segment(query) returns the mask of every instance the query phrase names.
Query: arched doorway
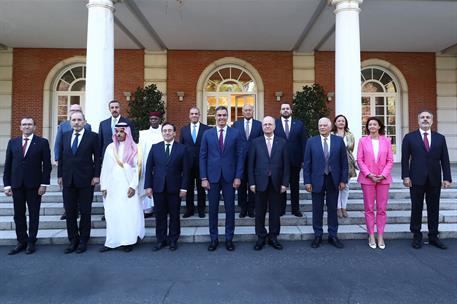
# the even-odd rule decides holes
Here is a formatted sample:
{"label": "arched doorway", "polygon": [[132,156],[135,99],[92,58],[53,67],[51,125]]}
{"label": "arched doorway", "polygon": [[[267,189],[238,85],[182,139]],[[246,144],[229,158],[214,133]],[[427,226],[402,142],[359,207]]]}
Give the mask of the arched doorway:
{"label": "arched doorway", "polygon": [[378,66],[369,66],[362,69],[361,73],[362,91],[362,129],[364,131],[367,118],[371,116],[375,116],[384,122],[386,134],[391,139],[395,161],[401,160],[402,121],[402,114],[400,94],[400,86],[394,75],[386,69]]}

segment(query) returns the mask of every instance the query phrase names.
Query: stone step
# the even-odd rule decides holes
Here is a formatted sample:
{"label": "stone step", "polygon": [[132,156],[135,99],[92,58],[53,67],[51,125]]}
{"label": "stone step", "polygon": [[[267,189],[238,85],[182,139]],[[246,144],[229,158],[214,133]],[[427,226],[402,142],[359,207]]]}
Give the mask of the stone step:
{"label": "stone step", "polygon": [[[40,229],[66,229],[66,221],[60,219],[60,215],[45,215],[40,217]],[[286,226],[301,226],[312,225],[312,212],[305,212],[303,218],[298,218],[292,215],[286,215],[281,218],[281,225]],[[363,211],[348,211],[349,216],[338,220],[340,226],[347,225],[366,225]],[[410,221],[410,211],[389,211],[387,217],[387,224],[408,224]],[[208,227],[208,217],[202,218],[195,216],[188,218],[181,218],[181,227]],[[439,223],[457,223],[457,210],[440,210]],[[0,230],[15,230],[15,225],[13,216],[0,216]],[[235,218],[235,225],[238,227],[255,225],[255,219],[247,217],[242,219],[236,213]],[[100,219],[100,216],[92,216],[92,228],[106,228],[106,223]],[[148,218],[145,222],[146,227],[155,227],[155,218]],[[223,226],[225,222],[225,213],[219,214],[219,225]],[[423,223],[427,222],[426,212],[423,213]],[[324,215],[324,224],[328,223],[326,213]],[[266,218],[266,225],[268,225],[268,215]]]}
{"label": "stone step", "polygon": [[[40,215],[60,215],[64,212],[63,203],[48,202],[44,202],[41,204]],[[389,201],[388,206],[388,210],[410,210],[411,206],[411,203],[409,199],[394,199]],[[440,200],[440,210],[457,210],[457,199],[449,198],[444,198]],[[362,199],[350,199],[347,207],[348,211],[364,211],[363,201]],[[12,202],[7,202],[3,203],[0,203],[0,216],[13,215],[14,211]],[[99,202],[94,202],[92,205],[92,215],[99,215],[103,214],[103,203]],[[303,212],[307,212],[311,211],[311,200],[300,200],[300,210]],[[181,213],[184,213],[186,209],[184,200],[181,203]],[[226,212],[222,202],[220,202],[219,211],[222,212]],[[286,209],[290,213],[290,205],[288,201]],[[236,213],[240,211],[240,207],[235,206]],[[424,202],[424,210],[426,210],[426,205]]]}
{"label": "stone step", "polygon": [[[313,231],[311,226],[302,226],[294,225],[281,227],[281,233],[278,239],[290,241],[311,240],[313,237]],[[209,242],[209,232],[207,227],[182,227],[179,242],[186,243],[196,243]],[[38,244],[68,244],[67,233],[65,229],[41,229],[38,234]],[[339,227],[338,237],[342,239],[363,239],[367,238],[367,234],[364,225],[343,225]],[[407,239],[411,238],[411,234],[409,230],[409,224],[392,224],[386,226],[384,237],[387,239]],[[235,231],[234,242],[244,241],[249,242],[254,242],[257,238],[255,234],[255,228],[251,226],[236,227]],[[457,233],[456,224],[440,224],[440,237],[444,239],[447,238],[457,238]],[[16,244],[16,236],[13,230],[0,231],[0,245],[12,245]],[[90,244],[103,244],[105,240],[105,229],[100,228],[91,230],[91,235]],[[146,243],[155,242],[155,228],[146,228],[146,238],[142,242]],[[224,227],[219,227],[220,242],[224,240]],[[422,224],[422,230],[426,237],[427,228],[427,224]],[[328,228],[324,225],[324,232]],[[310,246],[307,242],[306,246]]]}

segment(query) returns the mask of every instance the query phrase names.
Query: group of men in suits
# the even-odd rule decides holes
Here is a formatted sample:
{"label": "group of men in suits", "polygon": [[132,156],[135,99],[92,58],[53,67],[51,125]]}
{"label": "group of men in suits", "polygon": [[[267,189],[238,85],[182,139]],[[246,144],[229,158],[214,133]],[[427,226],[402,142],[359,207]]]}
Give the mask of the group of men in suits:
{"label": "group of men in suits", "polygon": [[[144,188],[147,195],[154,198],[156,215],[157,251],[168,245],[171,250],[176,250],[180,231],[180,198],[187,197],[185,218],[195,213],[193,194],[196,185],[198,197],[197,210],[199,217],[205,217],[206,190],[208,194],[210,243],[207,250],[215,251],[219,244],[218,221],[219,201],[222,192],[225,209],[225,248],[234,251],[235,210],[234,203],[236,189],[240,203],[240,217],[255,216],[257,241],[253,249],[260,251],[267,242],[276,249],[283,249],[277,238],[280,231],[280,216],[285,213],[285,194],[290,184],[292,212],[297,217],[301,215],[298,205],[298,185],[292,186],[300,179],[296,175],[302,166],[305,189],[312,193],[312,203],[314,238],[311,245],[314,249],[320,246],[323,234],[322,223],[324,199],[327,205],[329,243],[340,249],[343,245],[337,236],[338,224],[336,209],[338,190],[344,188],[348,181],[348,167],[345,145],[341,138],[330,134],[331,122],[328,118],[321,118],[318,123],[319,135],[308,139],[302,122],[291,117],[292,111],[289,104],[282,104],[279,120],[268,116],[261,121],[253,120],[253,106],[243,106],[243,119],[235,123],[233,129],[227,125],[228,109],[222,105],[215,109],[216,126],[211,128],[199,122],[200,110],[193,106],[189,112],[190,123],[181,129],[180,142],[176,141],[176,126],[167,122],[161,126],[163,141],[152,146],[147,159]],[[94,186],[98,184],[104,151],[113,138],[113,130],[117,123],[124,122],[133,128],[132,123],[120,115],[120,102],[113,101],[108,104],[112,116],[100,123],[99,135],[87,129],[84,114],[76,109],[71,110],[69,123],[72,129],[62,134],[58,150],[58,183],[62,187],[70,245],[65,249],[65,253],[86,251],[90,235],[91,214]],[[21,120],[20,128],[22,135],[9,141],[6,154],[4,177],[5,194],[13,198],[18,245],[8,254],[15,254],[25,250],[29,254],[34,253],[39,220],[41,198],[50,182],[51,165],[49,144],[47,140],[34,134],[36,126],[32,117],[26,117]],[[444,188],[450,187],[451,179],[449,159],[444,136],[432,131],[433,115],[427,111],[419,113],[419,130],[407,134],[403,140],[402,163],[402,176],[405,186],[410,187],[412,204],[411,227],[414,249],[422,246],[421,218],[424,195],[427,201],[430,243],[440,248],[447,248],[438,237],[438,218],[441,177],[442,171]],[[269,232],[265,227],[265,213],[269,211]],[[27,234],[26,204],[29,210],[30,224]],[[82,217],[78,226],[78,213]]]}

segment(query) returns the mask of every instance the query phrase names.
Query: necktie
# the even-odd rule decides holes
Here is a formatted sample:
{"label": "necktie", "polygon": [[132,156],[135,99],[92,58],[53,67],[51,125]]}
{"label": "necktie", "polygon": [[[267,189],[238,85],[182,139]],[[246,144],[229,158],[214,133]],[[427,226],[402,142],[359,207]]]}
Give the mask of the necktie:
{"label": "necktie", "polygon": [[116,133],[115,132],[115,127],[117,123],[117,119],[113,118],[112,119],[112,126],[111,124],[112,134]]}
{"label": "necktie", "polygon": [[166,148],[165,152],[167,160],[170,156],[170,144],[166,144]]}
{"label": "necktie", "polygon": [[25,157],[27,147],[27,143],[29,139],[30,138],[25,137],[24,140],[24,144],[22,146],[23,157]]}
{"label": "necktie", "polygon": [[197,135],[196,129],[197,125],[195,124],[193,124],[193,128],[192,132],[191,136],[192,135],[193,142],[195,145],[196,141]]}
{"label": "necktie", "polygon": [[289,134],[290,132],[288,119],[285,119],[285,131],[286,137],[288,140]]}
{"label": "necktie", "polygon": [[219,137],[219,147],[221,151],[222,152],[224,148],[223,135],[223,131],[225,130],[221,129],[218,131],[220,132]]}
{"label": "necktie", "polygon": [[425,148],[428,153],[430,151],[430,147],[428,139],[428,135],[427,137],[428,133],[426,132],[424,132],[424,140],[423,138]]}
{"label": "necktie", "polygon": [[272,146],[271,143],[271,138],[267,137],[267,148],[269,157],[271,157]]}
{"label": "necktie", "polygon": [[325,166],[324,173],[327,174],[329,173],[329,167],[328,163],[329,155],[329,149],[328,145],[327,138],[324,138],[324,150]]}
{"label": "necktie", "polygon": [[246,125],[245,130],[246,139],[249,140],[250,130],[249,121],[250,120],[246,121]]}
{"label": "necktie", "polygon": [[75,137],[72,144],[71,148],[73,155],[76,155],[77,150],[78,146],[78,138],[80,134],[76,132],[75,135]]}

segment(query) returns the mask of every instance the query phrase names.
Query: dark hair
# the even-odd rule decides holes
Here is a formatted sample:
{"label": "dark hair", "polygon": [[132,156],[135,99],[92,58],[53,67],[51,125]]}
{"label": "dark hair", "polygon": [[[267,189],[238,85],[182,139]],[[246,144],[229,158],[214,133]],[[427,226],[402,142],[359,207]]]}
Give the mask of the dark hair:
{"label": "dark hair", "polygon": [[118,103],[120,106],[120,102],[117,100],[111,100],[108,105],[110,106],[112,103]]}
{"label": "dark hair", "polygon": [[429,113],[433,119],[434,114],[433,116],[433,114],[430,110],[426,109],[424,109],[420,110],[417,114],[417,116],[418,118],[420,114],[424,112]]}
{"label": "dark hair", "polygon": [[380,128],[378,132],[380,135],[384,135],[385,133],[385,126],[383,122],[377,117],[376,117],[372,116],[374,117],[369,117],[366,122],[365,127],[366,133],[368,134],[370,133],[368,129],[369,122],[373,120],[378,122]]}
{"label": "dark hair", "polygon": [[225,110],[228,114],[228,110],[227,107],[223,106],[219,106],[215,109],[215,113],[216,112],[220,110]]}
{"label": "dark hair", "polygon": [[[34,118],[29,116],[27,116],[22,118],[21,118],[21,122],[22,122],[22,120],[27,119],[28,120],[32,120],[34,126],[35,125],[36,125]],[[19,123],[21,124],[23,124],[21,123]]]}
{"label": "dark hair", "polygon": [[346,133],[347,132],[349,131],[348,125],[348,121],[346,117],[344,115],[340,114],[338,115],[334,118],[333,123],[332,132],[336,133],[337,131],[336,122],[338,118],[343,117],[345,120],[345,125],[344,129]]}
{"label": "dark hair", "polygon": [[169,125],[173,127],[173,131],[176,132],[176,127],[173,123],[169,122],[164,122],[162,125],[162,129],[163,131],[164,126]]}

